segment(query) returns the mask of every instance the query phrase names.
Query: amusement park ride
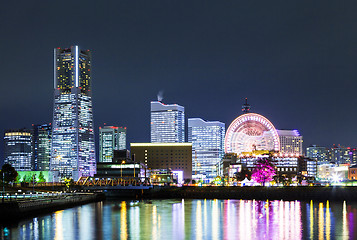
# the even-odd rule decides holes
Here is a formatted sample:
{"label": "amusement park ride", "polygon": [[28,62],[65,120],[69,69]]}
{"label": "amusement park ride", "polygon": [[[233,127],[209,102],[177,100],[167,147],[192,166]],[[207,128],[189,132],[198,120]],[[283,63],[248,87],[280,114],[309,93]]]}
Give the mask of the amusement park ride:
{"label": "amusement park ride", "polygon": [[278,133],[274,126],[268,119],[263,116],[259,114],[250,112],[250,106],[248,103],[246,97],[245,102],[242,107],[243,114],[236,118],[231,124],[228,129],[226,133],[225,142],[225,153],[233,153],[240,154],[243,152],[251,152],[257,150],[279,151],[280,147],[280,142]]}

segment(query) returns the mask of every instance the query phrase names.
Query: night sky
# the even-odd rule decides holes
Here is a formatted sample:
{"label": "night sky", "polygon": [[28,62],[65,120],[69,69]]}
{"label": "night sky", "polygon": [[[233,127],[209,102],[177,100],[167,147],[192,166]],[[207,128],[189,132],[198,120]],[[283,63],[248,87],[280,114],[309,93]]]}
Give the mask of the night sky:
{"label": "night sky", "polygon": [[[92,72],[94,116],[96,134],[102,124],[127,126],[128,142],[150,142],[150,101],[155,100],[159,90],[164,92],[164,103],[176,103],[185,107],[186,117],[200,117],[206,120],[218,120],[226,123],[226,128],[241,112],[241,106],[246,96],[252,107],[252,111],[264,115],[279,129],[298,129],[304,138],[304,147],[314,144],[330,147],[334,144],[356,147],[357,119],[357,99],[355,94],[357,87],[357,1],[159,1],[3,1],[0,10],[0,78],[1,83],[0,106],[0,128],[2,137],[5,129],[29,127],[33,124],[52,123],[53,85],[53,47],[65,48],[75,44],[92,51]],[[4,153],[1,146],[0,157]]]}

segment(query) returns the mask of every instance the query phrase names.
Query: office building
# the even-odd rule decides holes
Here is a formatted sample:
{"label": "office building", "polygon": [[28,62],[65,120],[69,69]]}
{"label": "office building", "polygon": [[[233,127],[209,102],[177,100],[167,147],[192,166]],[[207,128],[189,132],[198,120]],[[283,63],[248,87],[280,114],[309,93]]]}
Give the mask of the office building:
{"label": "office building", "polygon": [[328,163],[329,162],[328,157],[328,151],[326,147],[316,146],[318,145],[314,145],[307,148],[306,149],[306,155],[308,158],[316,160],[318,164]]}
{"label": "office building", "polygon": [[224,146],[225,128],[225,124],[221,122],[217,121],[205,121],[200,118],[188,118],[188,142],[192,143],[192,178],[196,180],[201,180],[204,182],[208,182],[214,179],[217,175],[216,164],[221,160],[224,155]]}
{"label": "office building", "polygon": [[18,171],[29,171],[33,170],[32,157],[32,137],[31,130],[20,129],[18,130],[6,130],[4,136],[4,163],[8,163]]}
{"label": "office building", "polygon": [[352,165],[356,165],[357,163],[357,149],[355,148],[351,148],[349,153],[350,157],[350,164]]}
{"label": "office building", "polygon": [[93,120],[92,97],[91,74],[91,54],[89,50],[80,50],[78,46],[72,46],[71,48],[61,49],[60,48],[54,49],[54,103],[52,131],[52,145],[50,171],[59,171],[60,176],[72,178],[75,180],[82,176],[94,176],[96,169],[95,150]]}
{"label": "office building", "polygon": [[99,128],[99,162],[112,162],[113,154],[114,150],[122,150],[126,149],[126,128],[113,126],[105,126]]}
{"label": "office building", "polygon": [[177,174],[183,177],[183,179],[192,179],[192,143],[131,143],[130,146],[131,150],[131,154],[135,160],[135,162],[145,163],[149,169],[153,170],[168,169],[175,174]]}
{"label": "office building", "polygon": [[39,171],[49,171],[50,162],[51,156],[51,150],[52,132],[52,128],[51,124],[45,124],[41,125],[33,125],[32,134],[32,163],[34,167],[34,170]]}
{"label": "office building", "polygon": [[303,155],[303,150],[302,146],[303,142],[303,136],[301,136],[298,130],[277,130],[279,136],[280,142],[280,151],[284,154],[291,154],[301,156]]}
{"label": "office building", "polygon": [[151,143],[175,143],[185,142],[185,124],[184,107],[180,106],[176,104],[171,104],[167,105],[162,103],[158,101],[152,101],[151,104]]}
{"label": "office building", "polygon": [[328,157],[330,162],[338,164],[349,164],[351,163],[350,148],[339,145],[332,145],[334,146],[330,149],[328,149]]}

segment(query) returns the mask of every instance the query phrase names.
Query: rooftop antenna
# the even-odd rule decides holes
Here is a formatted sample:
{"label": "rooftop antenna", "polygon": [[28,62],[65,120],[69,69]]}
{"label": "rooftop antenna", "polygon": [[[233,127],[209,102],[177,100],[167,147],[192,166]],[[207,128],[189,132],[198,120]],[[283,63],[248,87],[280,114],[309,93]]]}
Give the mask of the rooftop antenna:
{"label": "rooftop antenna", "polygon": [[242,110],[244,114],[247,113],[249,113],[250,109],[250,106],[247,101],[247,98],[245,98],[245,102],[242,106]]}

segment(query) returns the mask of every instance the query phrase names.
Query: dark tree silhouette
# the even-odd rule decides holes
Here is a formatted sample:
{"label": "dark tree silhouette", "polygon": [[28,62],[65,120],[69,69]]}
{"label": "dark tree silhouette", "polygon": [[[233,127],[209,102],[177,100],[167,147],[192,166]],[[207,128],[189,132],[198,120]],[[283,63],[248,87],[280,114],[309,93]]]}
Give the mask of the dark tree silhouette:
{"label": "dark tree silhouette", "polygon": [[251,180],[252,172],[250,171],[246,168],[242,168],[241,172],[237,172],[236,175],[237,182],[238,181],[243,181],[246,177],[249,180]]}
{"label": "dark tree silhouette", "polygon": [[[1,171],[1,181],[4,177],[4,182],[8,183],[11,182],[15,181],[18,175],[18,174],[14,167],[13,167],[9,164],[7,163],[3,165]],[[3,175],[4,173],[4,176]]]}

